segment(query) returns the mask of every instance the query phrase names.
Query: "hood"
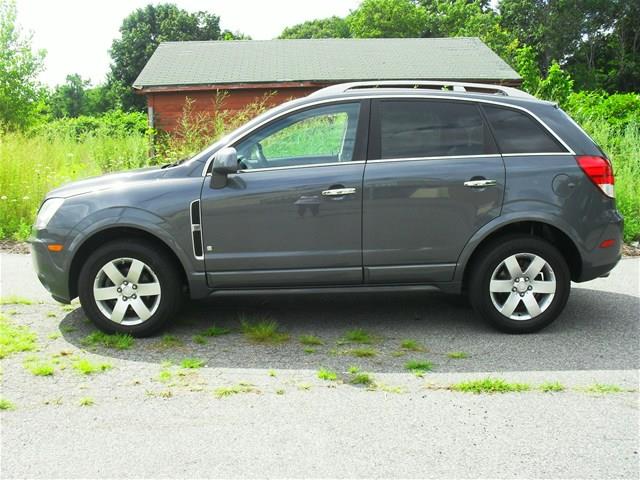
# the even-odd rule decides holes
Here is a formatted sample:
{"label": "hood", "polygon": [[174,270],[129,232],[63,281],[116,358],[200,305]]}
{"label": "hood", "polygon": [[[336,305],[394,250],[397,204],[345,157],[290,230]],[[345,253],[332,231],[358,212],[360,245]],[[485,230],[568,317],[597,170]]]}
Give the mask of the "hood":
{"label": "hood", "polygon": [[49,192],[46,197],[48,198],[55,197],[66,198],[92,192],[105,190],[136,182],[153,180],[158,179],[164,176],[165,171],[159,167],[148,167],[146,168],[137,169],[94,177],[65,184]]}

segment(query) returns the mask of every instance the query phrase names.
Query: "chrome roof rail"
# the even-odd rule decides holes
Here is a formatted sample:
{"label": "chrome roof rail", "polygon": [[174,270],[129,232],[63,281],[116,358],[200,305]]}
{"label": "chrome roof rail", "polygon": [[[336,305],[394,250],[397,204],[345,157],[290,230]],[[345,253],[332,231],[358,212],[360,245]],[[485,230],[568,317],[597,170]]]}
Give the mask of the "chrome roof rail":
{"label": "chrome roof rail", "polygon": [[384,81],[368,81],[344,83],[329,86],[313,92],[310,96],[316,97],[342,93],[353,90],[385,88],[383,89],[411,89],[448,90],[457,93],[475,93],[499,95],[511,97],[534,99],[532,95],[518,89],[501,85],[448,81],[400,80],[386,80]]}

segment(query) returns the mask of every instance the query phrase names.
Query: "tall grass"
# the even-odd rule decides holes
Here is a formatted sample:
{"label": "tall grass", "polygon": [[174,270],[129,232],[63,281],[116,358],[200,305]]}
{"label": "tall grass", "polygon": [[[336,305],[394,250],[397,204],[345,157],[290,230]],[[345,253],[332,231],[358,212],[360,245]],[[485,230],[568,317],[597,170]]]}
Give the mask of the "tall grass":
{"label": "tall grass", "polygon": [[624,236],[626,241],[640,239],[640,124],[633,122],[621,128],[617,128],[602,120],[588,120],[581,123],[583,127],[609,156],[612,161],[615,177],[616,206],[625,218]]}
{"label": "tall grass", "polygon": [[28,136],[14,132],[13,134],[0,134],[0,238],[12,238],[21,241],[28,236],[35,214],[44,195],[50,190],[67,182],[108,172],[140,167],[148,165],[150,161],[148,155],[149,146],[145,135],[135,134],[117,138],[106,136],[91,136],[81,139],[66,137],[53,138],[43,135]]}

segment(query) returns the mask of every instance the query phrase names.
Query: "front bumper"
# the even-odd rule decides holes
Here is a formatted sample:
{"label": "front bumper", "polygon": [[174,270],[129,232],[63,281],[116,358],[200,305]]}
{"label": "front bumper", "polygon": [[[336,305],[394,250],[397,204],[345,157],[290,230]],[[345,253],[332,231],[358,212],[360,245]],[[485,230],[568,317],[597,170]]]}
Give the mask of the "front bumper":
{"label": "front bumper", "polygon": [[68,270],[63,268],[65,252],[50,252],[47,248],[48,242],[31,236],[29,240],[32,259],[35,271],[40,282],[56,301],[67,304],[71,301],[69,290],[69,285]]}

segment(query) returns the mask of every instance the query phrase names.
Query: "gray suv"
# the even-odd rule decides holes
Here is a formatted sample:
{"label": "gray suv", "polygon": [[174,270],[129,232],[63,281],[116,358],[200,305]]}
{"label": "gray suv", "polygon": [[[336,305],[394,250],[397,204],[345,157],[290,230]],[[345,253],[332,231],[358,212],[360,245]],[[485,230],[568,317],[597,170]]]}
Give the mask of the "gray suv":
{"label": "gray suv", "polygon": [[468,295],[476,313],[502,331],[517,333],[538,331],[561,314],[570,293],[570,281],[581,282],[605,275],[620,261],[623,219],[615,207],[612,166],[603,151],[557,105],[539,100],[512,88],[461,83],[417,82],[363,82],[333,86],[267,111],[187,161],[73,182],[50,192],[40,208],[30,241],[38,277],[55,299],[66,304],[78,295],[86,315],[103,331],[143,336],[156,332],[174,317],[184,298],[199,299],[231,292],[268,293],[275,291],[345,292],[432,289]]}

